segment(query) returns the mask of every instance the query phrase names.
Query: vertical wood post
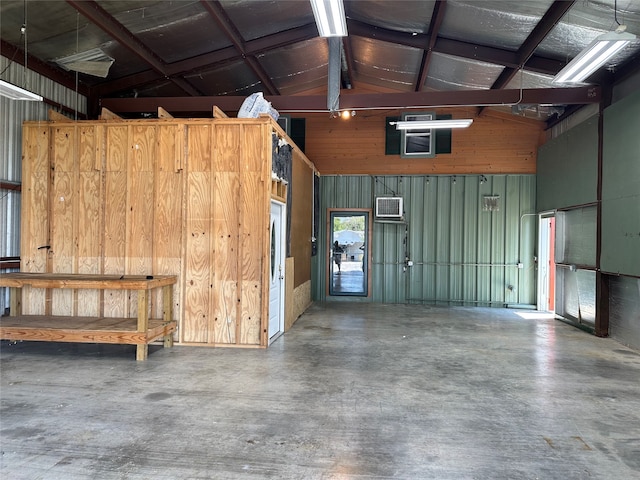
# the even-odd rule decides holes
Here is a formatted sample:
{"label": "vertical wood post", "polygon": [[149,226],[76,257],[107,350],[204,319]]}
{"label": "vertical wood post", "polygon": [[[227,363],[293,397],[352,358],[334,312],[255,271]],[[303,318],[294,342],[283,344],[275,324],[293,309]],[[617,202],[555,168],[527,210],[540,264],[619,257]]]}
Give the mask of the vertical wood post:
{"label": "vertical wood post", "polygon": [[[165,326],[172,321],[173,313],[172,315],[173,292],[173,285],[167,285],[162,288],[163,316],[163,321]],[[169,348],[173,346],[173,334],[171,333],[164,336],[163,341],[164,348]]]}
{"label": "vertical wood post", "polygon": [[[140,333],[144,333],[146,338],[146,333],[148,329],[148,303],[147,298],[148,294],[148,290],[138,290],[138,310],[137,331]],[[148,353],[148,345],[145,340],[145,344],[138,344],[137,347],[136,357],[137,361],[142,361],[146,360]]]}

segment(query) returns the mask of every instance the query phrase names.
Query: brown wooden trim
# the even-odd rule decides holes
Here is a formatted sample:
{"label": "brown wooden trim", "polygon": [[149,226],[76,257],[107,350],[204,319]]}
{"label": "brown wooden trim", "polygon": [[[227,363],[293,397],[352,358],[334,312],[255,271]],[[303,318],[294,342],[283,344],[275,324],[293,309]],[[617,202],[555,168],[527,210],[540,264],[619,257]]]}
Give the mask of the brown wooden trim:
{"label": "brown wooden trim", "polygon": [[5,180],[0,180],[0,189],[8,190],[13,191],[21,191],[22,189],[22,184],[18,182],[7,181]]}
{"label": "brown wooden trim", "polygon": [[20,257],[18,256],[14,256],[10,257],[0,257],[0,270],[9,269],[19,269],[20,267]]}

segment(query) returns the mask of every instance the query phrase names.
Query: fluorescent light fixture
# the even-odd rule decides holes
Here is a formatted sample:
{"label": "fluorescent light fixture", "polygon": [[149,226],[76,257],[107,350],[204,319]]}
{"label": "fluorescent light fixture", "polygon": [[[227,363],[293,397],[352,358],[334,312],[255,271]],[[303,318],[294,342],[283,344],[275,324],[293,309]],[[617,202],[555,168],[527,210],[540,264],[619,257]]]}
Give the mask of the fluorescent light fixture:
{"label": "fluorescent light fixture", "polygon": [[587,78],[630,42],[635,40],[636,36],[632,34],[622,31],[612,31],[599,36],[592,42],[563,68],[553,79],[553,83],[576,83],[581,82]]}
{"label": "fluorescent light fixture", "polygon": [[390,125],[395,125],[397,130],[439,129],[466,128],[470,126],[473,122],[473,119],[450,119],[446,120],[427,120],[405,121],[389,122]]}
{"label": "fluorescent light fixture", "polygon": [[325,37],[330,37],[335,36],[342,37],[347,36],[347,29],[343,3],[343,0],[310,0],[320,36]]}
{"label": "fluorescent light fixture", "polygon": [[3,80],[0,80],[0,96],[6,97],[13,100],[39,101],[43,101],[43,97],[29,91],[7,82]]}

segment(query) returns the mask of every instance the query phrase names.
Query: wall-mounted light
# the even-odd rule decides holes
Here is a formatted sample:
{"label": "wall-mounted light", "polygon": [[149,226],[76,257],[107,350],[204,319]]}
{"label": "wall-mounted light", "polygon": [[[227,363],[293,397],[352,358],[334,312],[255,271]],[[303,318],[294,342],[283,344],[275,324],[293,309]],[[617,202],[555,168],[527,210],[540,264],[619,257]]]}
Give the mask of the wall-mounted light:
{"label": "wall-mounted light", "polygon": [[467,128],[473,123],[473,119],[451,119],[447,120],[427,120],[405,121],[389,122],[390,125],[395,125],[397,130],[442,129],[463,128]]}
{"label": "wall-mounted light", "polygon": [[12,100],[39,101],[43,101],[43,97],[39,95],[34,93],[12,84],[3,80],[0,80],[0,96],[8,98]]}
{"label": "wall-mounted light", "polygon": [[344,119],[348,119],[356,115],[356,111],[354,110],[351,111],[347,110],[343,110],[340,115]]}
{"label": "wall-mounted light", "polygon": [[636,36],[624,31],[624,27],[620,27],[615,31],[609,32],[599,36],[593,41],[564,67],[553,79],[553,83],[574,83],[581,82],[587,78],[623,48],[631,41],[635,40]]}
{"label": "wall-mounted light", "polygon": [[342,37],[347,36],[347,29],[343,1],[341,0],[310,0],[320,36],[325,37]]}

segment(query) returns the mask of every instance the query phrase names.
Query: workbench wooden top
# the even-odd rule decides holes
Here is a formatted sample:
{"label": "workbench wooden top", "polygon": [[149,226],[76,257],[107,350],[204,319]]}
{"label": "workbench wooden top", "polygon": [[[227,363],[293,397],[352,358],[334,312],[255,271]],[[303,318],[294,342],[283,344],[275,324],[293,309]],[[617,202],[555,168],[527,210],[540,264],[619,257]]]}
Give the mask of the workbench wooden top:
{"label": "workbench wooden top", "polygon": [[148,276],[140,275],[111,275],[89,274],[67,274],[15,272],[13,273],[0,274],[0,286],[7,287],[17,287],[30,286],[36,288],[57,288],[80,289],[112,289],[149,290],[177,283],[177,277],[173,275]]}

